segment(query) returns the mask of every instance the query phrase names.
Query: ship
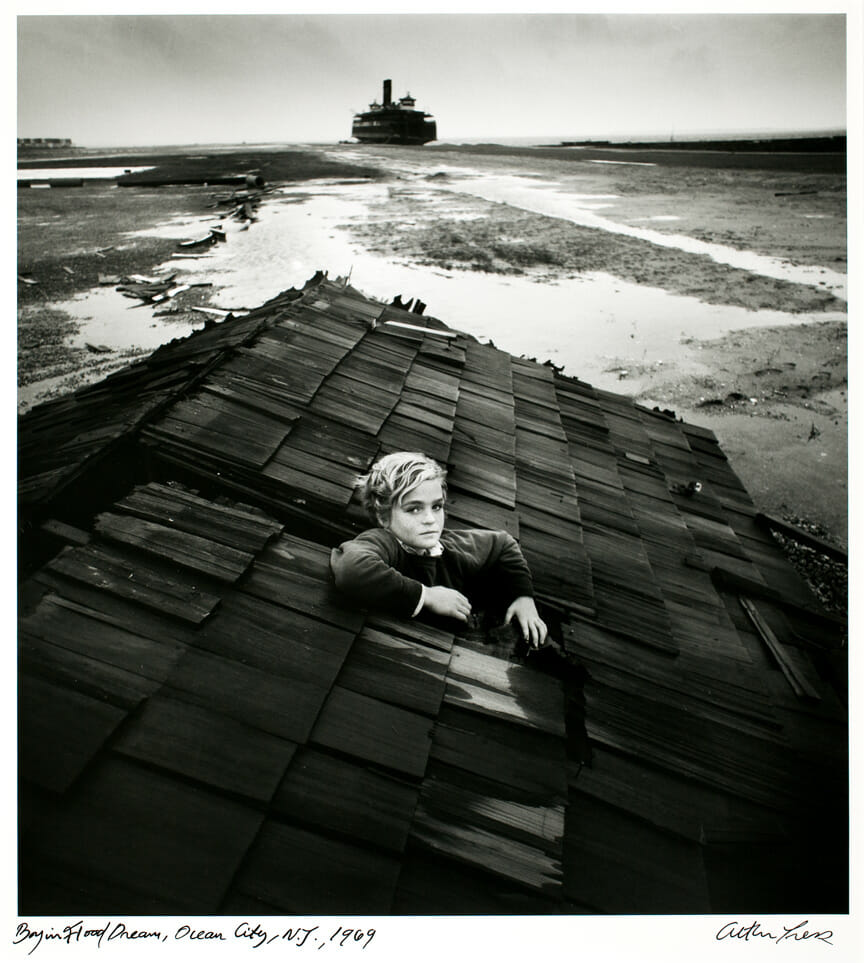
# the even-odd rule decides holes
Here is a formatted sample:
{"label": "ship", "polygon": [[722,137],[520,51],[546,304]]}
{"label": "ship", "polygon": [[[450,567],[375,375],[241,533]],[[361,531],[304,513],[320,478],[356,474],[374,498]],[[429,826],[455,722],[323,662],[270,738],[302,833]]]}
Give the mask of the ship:
{"label": "ship", "polygon": [[367,111],[355,114],[352,127],[352,136],[362,143],[382,143],[415,145],[424,144],[437,138],[436,121],[432,115],[415,107],[415,99],[408,93],[396,102],[391,99],[391,80],[386,78],[383,82],[383,92],[382,103],[372,102]]}

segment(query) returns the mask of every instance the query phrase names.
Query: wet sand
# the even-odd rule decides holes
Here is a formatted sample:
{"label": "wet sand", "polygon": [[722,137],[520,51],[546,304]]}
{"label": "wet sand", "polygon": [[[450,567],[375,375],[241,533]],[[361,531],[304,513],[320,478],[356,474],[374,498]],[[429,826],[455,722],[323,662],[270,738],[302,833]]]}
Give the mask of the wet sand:
{"label": "wet sand", "polygon": [[[378,167],[381,176],[276,183],[249,228],[227,224],[228,239],[199,260],[171,259],[177,241],[196,236],[219,219],[207,188],[122,189],[88,186],[90,208],[135,204],[135,218],[112,214],[123,230],[113,238],[129,273],[177,272],[179,281],[212,284],[177,297],[174,314],[155,313],[103,286],[92,296],[96,236],[88,226],[70,224],[80,203],[75,190],[55,191],[48,212],[46,192],[19,191],[19,220],[27,270],[43,284],[50,272],[76,300],[20,287],[19,328],[34,346],[21,355],[19,403],[22,408],[94,378],[163,342],[200,326],[204,318],[189,310],[192,303],[249,308],[306,279],[319,268],[343,276],[372,297],[422,297],[429,313],[506,350],[561,365],[568,374],[662,407],[714,430],[742,480],[763,510],[812,518],[846,543],[845,180],[840,174],[609,164],[449,149],[370,148],[344,145],[315,149],[327,161]],[[94,354],[86,345],[104,345],[108,353]]]}

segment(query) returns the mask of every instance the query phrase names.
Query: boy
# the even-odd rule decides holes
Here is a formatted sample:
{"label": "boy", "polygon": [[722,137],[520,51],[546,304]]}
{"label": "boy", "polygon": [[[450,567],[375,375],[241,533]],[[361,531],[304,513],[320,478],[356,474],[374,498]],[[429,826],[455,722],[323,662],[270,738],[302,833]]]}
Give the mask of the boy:
{"label": "boy", "polygon": [[423,453],[396,452],[381,458],[359,482],[366,510],[377,526],[342,544],[331,553],[331,566],[337,587],[360,603],[407,619],[423,612],[467,623],[472,615],[472,599],[492,605],[507,605],[504,622],[516,621],[527,645],[538,648],[546,642],[547,628],[536,610],[530,572],[517,543],[508,533],[483,530],[444,530],[446,471]]}

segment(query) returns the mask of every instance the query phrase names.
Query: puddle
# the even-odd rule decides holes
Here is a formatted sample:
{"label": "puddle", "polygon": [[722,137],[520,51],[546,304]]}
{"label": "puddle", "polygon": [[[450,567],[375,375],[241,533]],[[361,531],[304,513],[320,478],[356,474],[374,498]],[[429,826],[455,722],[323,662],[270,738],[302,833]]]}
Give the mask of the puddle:
{"label": "puddle", "polygon": [[69,301],[57,303],[52,307],[73,317],[80,326],[78,332],[67,341],[71,347],[84,347],[87,343],[99,346],[103,345],[117,351],[135,348],[151,351],[174,338],[185,337],[194,330],[203,326],[203,315],[200,322],[192,323],[169,320],[152,314],[157,307],[124,296],[112,288],[106,287],[93,290],[87,294]]}
{"label": "puddle", "polygon": [[[708,256],[714,261],[766,277],[822,288],[840,299],[847,299],[847,274],[819,266],[801,266],[776,258],[676,234],[667,233],[617,222],[595,213],[618,199],[617,195],[588,195],[562,190],[560,181],[536,180],[536,175],[500,174],[488,173],[478,168],[435,164],[435,171],[448,175],[440,180],[429,177],[429,162],[401,157],[392,160],[378,155],[375,160],[398,175],[423,176],[429,188],[442,192],[464,193],[497,203],[503,203],[528,211],[569,221],[579,225],[633,237],[660,246]],[[358,160],[368,156],[359,151],[347,151],[342,154]],[[643,162],[602,161],[617,164],[643,164]],[[664,221],[675,215],[663,215]]]}
{"label": "puddle", "polygon": [[[421,267],[365,251],[340,225],[368,220],[370,206],[386,200],[393,185],[321,181],[290,187],[267,196],[261,203],[258,220],[245,231],[236,222],[224,221],[228,239],[208,249],[203,259],[169,259],[158,271],[177,273],[177,283],[211,282],[208,302],[221,308],[253,308],[291,287],[299,287],[319,269],[328,271],[331,278],[349,276],[352,284],[367,295],[388,303],[397,294],[426,301],[428,314],[511,353],[554,362],[571,375],[612,391],[634,393],[642,389],[638,375],[620,381],[619,368],[645,369],[662,364],[673,368],[677,359],[690,355],[682,339],[716,338],[735,329],[846,319],[845,313],[802,315],[709,304],[598,273],[552,283],[538,276],[512,277]],[[136,346],[147,350],[187,334],[204,323],[173,322],[153,316],[153,308],[128,299],[110,288],[100,288],[83,297],[57,305],[82,324],[71,344],[103,344],[117,351]],[[192,238],[219,220],[212,217],[176,218],[158,227],[161,236]],[[493,195],[513,189],[512,180],[493,178],[461,186]],[[544,196],[560,208],[563,196],[547,189],[527,188],[523,179],[519,188],[531,191],[532,202]],[[601,220],[582,207],[579,217]]]}
{"label": "puddle", "polygon": [[655,167],[657,164],[653,162],[620,161],[616,160],[596,159],[589,159],[588,163],[612,165],[633,166]]}
{"label": "puddle", "polygon": [[656,245],[708,256],[717,262],[773,279],[820,287],[845,300],[847,280],[846,275],[820,266],[799,266],[779,259],[696,239],[685,235],[669,234],[645,228],[633,227],[610,220],[597,214],[577,195],[568,194],[557,189],[539,188],[513,176],[491,176],[440,186],[436,189],[468,193],[483,199],[518,207],[532,212],[570,221],[579,225],[599,229],[640,239]]}
{"label": "puddle", "polygon": [[152,166],[126,168],[116,167],[84,167],[33,169],[17,169],[17,180],[34,180],[78,178],[92,180],[104,180],[116,178],[126,173],[136,173],[153,169]]}

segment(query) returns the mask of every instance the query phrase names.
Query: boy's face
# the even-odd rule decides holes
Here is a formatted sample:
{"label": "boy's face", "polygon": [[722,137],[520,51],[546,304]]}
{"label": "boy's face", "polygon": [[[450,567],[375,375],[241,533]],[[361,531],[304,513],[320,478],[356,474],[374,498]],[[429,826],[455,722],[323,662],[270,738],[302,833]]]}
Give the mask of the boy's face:
{"label": "boy's face", "polygon": [[444,525],[444,497],[440,480],[426,480],[404,494],[398,504],[392,506],[389,522],[384,525],[402,542],[409,547],[419,551],[431,548],[438,542]]}

